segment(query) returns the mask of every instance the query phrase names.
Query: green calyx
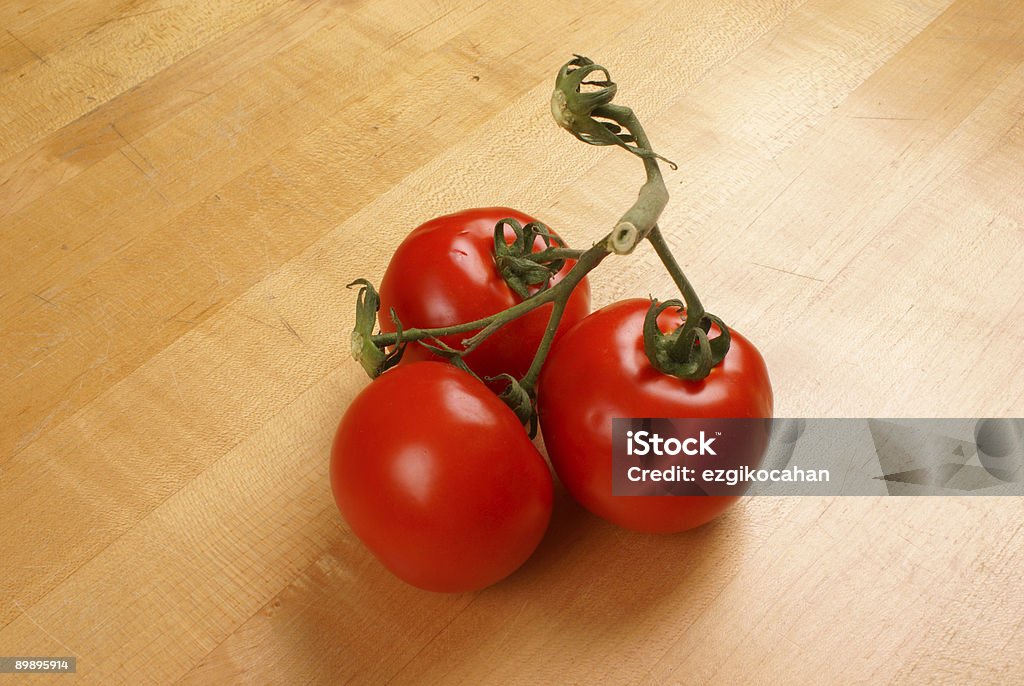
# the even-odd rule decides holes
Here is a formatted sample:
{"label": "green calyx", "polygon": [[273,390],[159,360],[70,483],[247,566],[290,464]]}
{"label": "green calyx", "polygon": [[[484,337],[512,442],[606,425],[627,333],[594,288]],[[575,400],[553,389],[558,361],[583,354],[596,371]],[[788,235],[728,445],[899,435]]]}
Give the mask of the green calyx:
{"label": "green calyx", "polygon": [[508,384],[499,397],[515,414],[519,420],[528,430],[530,438],[535,438],[537,430],[537,424],[536,403],[534,395],[524,387],[516,378],[509,374],[501,374],[495,377],[489,377],[487,381],[507,380]]}
{"label": "green calyx", "polygon": [[[712,368],[723,361],[730,347],[731,337],[729,330],[717,316],[706,313],[694,318],[687,317],[683,325],[670,333],[663,333],[657,323],[659,315],[667,309],[672,308],[685,312],[685,304],[680,300],[674,299],[659,303],[653,299],[644,320],[643,337],[645,352],[652,365],[661,372],[685,380],[694,381],[706,378]],[[719,327],[720,334],[713,338],[708,338],[712,322]]]}
{"label": "green calyx", "polygon": [[[512,290],[523,299],[530,296],[529,286],[537,286],[546,287],[551,279],[565,265],[565,258],[559,248],[565,247],[550,231],[547,227],[538,222],[531,222],[523,226],[513,218],[505,218],[496,223],[494,231],[494,257],[496,265],[503,278]],[[510,244],[505,241],[505,226],[513,229],[516,239]],[[538,236],[543,240],[546,250],[534,253],[533,247]]]}
{"label": "green calyx", "polygon": [[551,111],[556,123],[580,140],[592,145],[604,146],[617,145],[642,158],[663,160],[675,170],[676,164],[652,151],[645,137],[638,136],[630,127],[635,121],[631,109],[611,104],[618,90],[606,68],[581,55],[576,55],[562,67],[557,74],[551,102]]}
{"label": "green calyx", "polygon": [[[586,57],[575,55],[573,59],[563,65],[557,74],[551,104],[552,115],[557,124],[585,142],[596,145],[623,145],[631,141],[620,140],[616,136],[616,132],[606,127],[592,124],[592,114],[596,108],[612,103],[618,87],[611,80],[607,70]],[[587,79],[598,72],[604,78]],[[584,84],[594,90],[583,91]]]}
{"label": "green calyx", "polygon": [[357,279],[345,287],[350,288],[359,285],[360,289],[357,297],[356,320],[351,336],[351,354],[360,364],[370,377],[374,378],[399,362],[407,344],[402,340],[402,328],[393,310],[391,314],[396,326],[396,343],[393,351],[389,353],[376,344],[373,333],[381,303],[379,294],[367,279]]}

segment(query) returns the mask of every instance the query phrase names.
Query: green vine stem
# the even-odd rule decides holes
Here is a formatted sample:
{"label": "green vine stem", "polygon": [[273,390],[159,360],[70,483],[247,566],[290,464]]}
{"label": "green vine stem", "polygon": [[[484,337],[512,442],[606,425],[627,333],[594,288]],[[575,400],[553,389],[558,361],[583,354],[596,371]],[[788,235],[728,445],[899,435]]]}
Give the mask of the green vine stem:
{"label": "green vine stem", "polygon": [[474,336],[463,341],[465,348],[464,353],[476,347],[492,333],[506,324],[549,302],[557,300],[567,300],[569,294],[581,280],[609,254],[603,246],[599,244],[583,252],[576,263],[560,282],[551,287],[541,291],[507,309],[484,318],[451,326],[425,329],[413,328],[404,329],[401,334],[395,333],[379,334],[372,336],[371,340],[377,347],[386,347],[398,344],[400,340],[405,343],[477,331]]}
{"label": "green vine stem", "polygon": [[568,300],[555,300],[544,334],[529,368],[519,383],[529,392],[533,392],[541,370],[543,363],[546,358],[552,344]]}
{"label": "green vine stem", "polygon": [[[652,230],[668,202],[668,193],[657,160],[664,160],[675,170],[677,165],[655,153],[638,119],[630,108],[611,104],[617,88],[605,68],[584,57],[578,55],[559,70],[551,105],[552,114],[558,124],[581,140],[593,145],[617,145],[640,157],[644,164],[647,180],[640,190],[637,200],[620,219],[606,240],[610,251],[620,254],[629,254]],[[584,85],[593,89],[584,91]]]}
{"label": "green vine stem", "polygon": [[[405,347],[413,342],[437,350],[456,363],[504,325],[547,303],[553,303],[545,331],[528,371],[521,379],[500,375],[510,383],[501,397],[534,432],[537,422],[533,406],[536,383],[573,289],[610,254],[628,255],[645,239],[649,241],[679,290],[683,301],[652,302],[644,327],[645,349],[652,364],[661,371],[687,380],[701,379],[725,358],[731,340],[728,328],[717,316],[707,313],[660,231],[658,223],[669,197],[658,162],[663,160],[675,170],[677,165],[655,153],[641,124],[630,108],[611,104],[618,88],[605,68],[578,54],[558,71],[550,106],[556,123],[587,144],[620,146],[641,159],[647,176],[635,202],[620,218],[610,233],[587,250],[577,250],[553,241],[546,227],[537,223],[521,226],[512,219],[504,219],[495,226],[495,262],[505,279],[524,300],[507,309],[474,321],[438,328],[403,328],[394,316],[397,332],[372,334],[371,308],[379,307],[379,298],[369,283],[361,279],[356,329],[353,333],[353,353],[372,377],[398,362]],[[686,310],[684,325],[667,335],[657,327],[657,315],[671,306]],[[550,278],[568,259],[576,262],[559,282],[551,285]],[[440,339],[473,332],[456,350]],[[517,237],[511,245],[504,242],[504,226],[512,227]],[[534,253],[532,246],[537,235],[544,239],[545,248]],[[713,324],[720,333],[709,338]],[[530,294],[529,286],[540,286]]]}
{"label": "green vine stem", "polygon": [[[686,318],[672,347],[670,358],[684,366],[695,358],[707,359],[708,363],[695,366],[692,372],[682,372],[680,367],[676,365],[666,368],[657,364],[652,357],[652,363],[662,371],[691,380],[704,378],[712,368],[722,362],[731,344],[731,335],[727,326],[717,317],[706,312],[696,292],[676,260],[656,224],[647,236],[649,241],[682,295]],[[712,322],[718,326],[721,334],[714,338],[708,338]]]}
{"label": "green vine stem", "polygon": [[525,256],[524,259],[535,261],[540,263],[567,259],[578,260],[585,251],[577,249],[567,248],[550,248]]}

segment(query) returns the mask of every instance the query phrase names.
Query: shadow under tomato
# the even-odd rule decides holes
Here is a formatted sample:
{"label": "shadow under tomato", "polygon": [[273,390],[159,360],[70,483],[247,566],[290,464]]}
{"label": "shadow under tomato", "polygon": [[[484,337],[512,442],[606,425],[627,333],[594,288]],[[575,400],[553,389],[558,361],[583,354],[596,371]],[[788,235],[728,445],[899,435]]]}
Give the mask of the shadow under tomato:
{"label": "shadow under tomato", "polygon": [[720,585],[733,576],[743,555],[743,529],[746,519],[742,500],[712,522],[692,530],[674,534],[641,534],[618,527],[590,513],[572,499],[561,484],[556,481],[554,511],[548,532],[533,556],[513,575],[482,593],[509,595],[549,594],[551,587],[559,588],[559,605],[565,605],[567,620],[595,628],[599,625],[617,625],[641,618],[651,608],[670,598],[673,603],[705,602],[715,594],[709,586],[713,582]]}
{"label": "shadow under tomato", "polygon": [[[686,626],[713,602],[718,590],[732,578],[743,556],[746,515],[742,503],[707,525],[691,531],[669,535],[636,534],[607,523],[576,504],[556,480],[553,517],[548,532],[533,556],[507,579],[480,592],[459,594],[430,593],[411,587],[388,573],[339,521],[329,551],[281,595],[282,607],[258,619],[267,644],[277,646],[276,665],[294,664],[294,660],[317,657],[315,678],[353,677],[357,683],[432,683],[440,681],[475,681],[481,663],[493,666],[492,682],[520,678],[554,683],[571,671],[576,657],[603,655],[616,660],[610,652],[629,650],[659,626]],[[539,650],[546,659],[523,664],[511,657]],[[664,624],[651,617],[660,608],[677,620]]]}

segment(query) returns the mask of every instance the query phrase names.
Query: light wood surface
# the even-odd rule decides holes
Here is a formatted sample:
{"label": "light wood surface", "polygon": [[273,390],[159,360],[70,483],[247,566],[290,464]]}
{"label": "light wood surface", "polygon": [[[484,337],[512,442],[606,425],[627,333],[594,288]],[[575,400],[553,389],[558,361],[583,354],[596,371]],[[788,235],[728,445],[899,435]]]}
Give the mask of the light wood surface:
{"label": "light wood surface", "polygon": [[[509,204],[542,218],[579,246],[603,236],[633,198],[643,173],[628,154],[583,145],[554,127],[547,102],[556,69],[576,51],[606,64],[662,154],[681,163],[667,178],[673,198],[661,224],[709,307],[759,345],[769,363],[779,416],[1023,416],[1024,393],[1024,4],[1007,0],[782,0],[544,3],[227,1],[40,2],[0,1],[0,655],[76,655],[79,674],[52,680],[77,683],[1014,683],[1024,667],[1024,502],[1009,498],[750,498],[707,528],[667,538],[632,535],[599,521],[558,493],[551,530],[535,556],[509,580],[481,593],[451,596],[420,592],[393,579],[353,537],[332,503],[327,478],[329,441],[346,404],[368,381],[347,353],[355,296],[343,286],[360,275],[379,281],[393,247],[425,218],[473,205]],[[673,291],[648,248],[609,261],[591,278],[596,303]]]}

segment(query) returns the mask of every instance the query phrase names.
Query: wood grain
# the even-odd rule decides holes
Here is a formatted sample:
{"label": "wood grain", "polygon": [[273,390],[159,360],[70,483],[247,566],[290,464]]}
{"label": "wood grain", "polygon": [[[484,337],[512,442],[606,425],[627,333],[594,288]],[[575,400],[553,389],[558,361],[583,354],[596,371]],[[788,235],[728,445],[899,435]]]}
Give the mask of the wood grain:
{"label": "wood grain", "polygon": [[[575,245],[603,236],[634,195],[642,172],[630,156],[580,145],[553,126],[547,106],[554,70],[575,51],[607,65],[663,155],[678,162],[663,228],[711,308],[757,343],[769,362],[780,416],[1024,416],[1024,6],[999,0],[767,0],[565,4],[294,0],[188,3],[142,2],[0,2],[0,524],[0,654],[75,655],[86,683],[1013,683],[1024,665],[1024,504],[1013,498],[751,498],[708,527],[674,537],[635,536],[598,521],[559,493],[551,529],[535,556],[509,580],[478,594],[428,595],[394,581],[354,538],[332,504],[326,458],[336,420],[366,380],[346,355],[354,301],[344,285],[359,275],[378,280],[395,245],[417,222],[462,207],[507,203],[547,220]],[[650,250],[610,261],[591,279],[596,303],[672,290]]]}

